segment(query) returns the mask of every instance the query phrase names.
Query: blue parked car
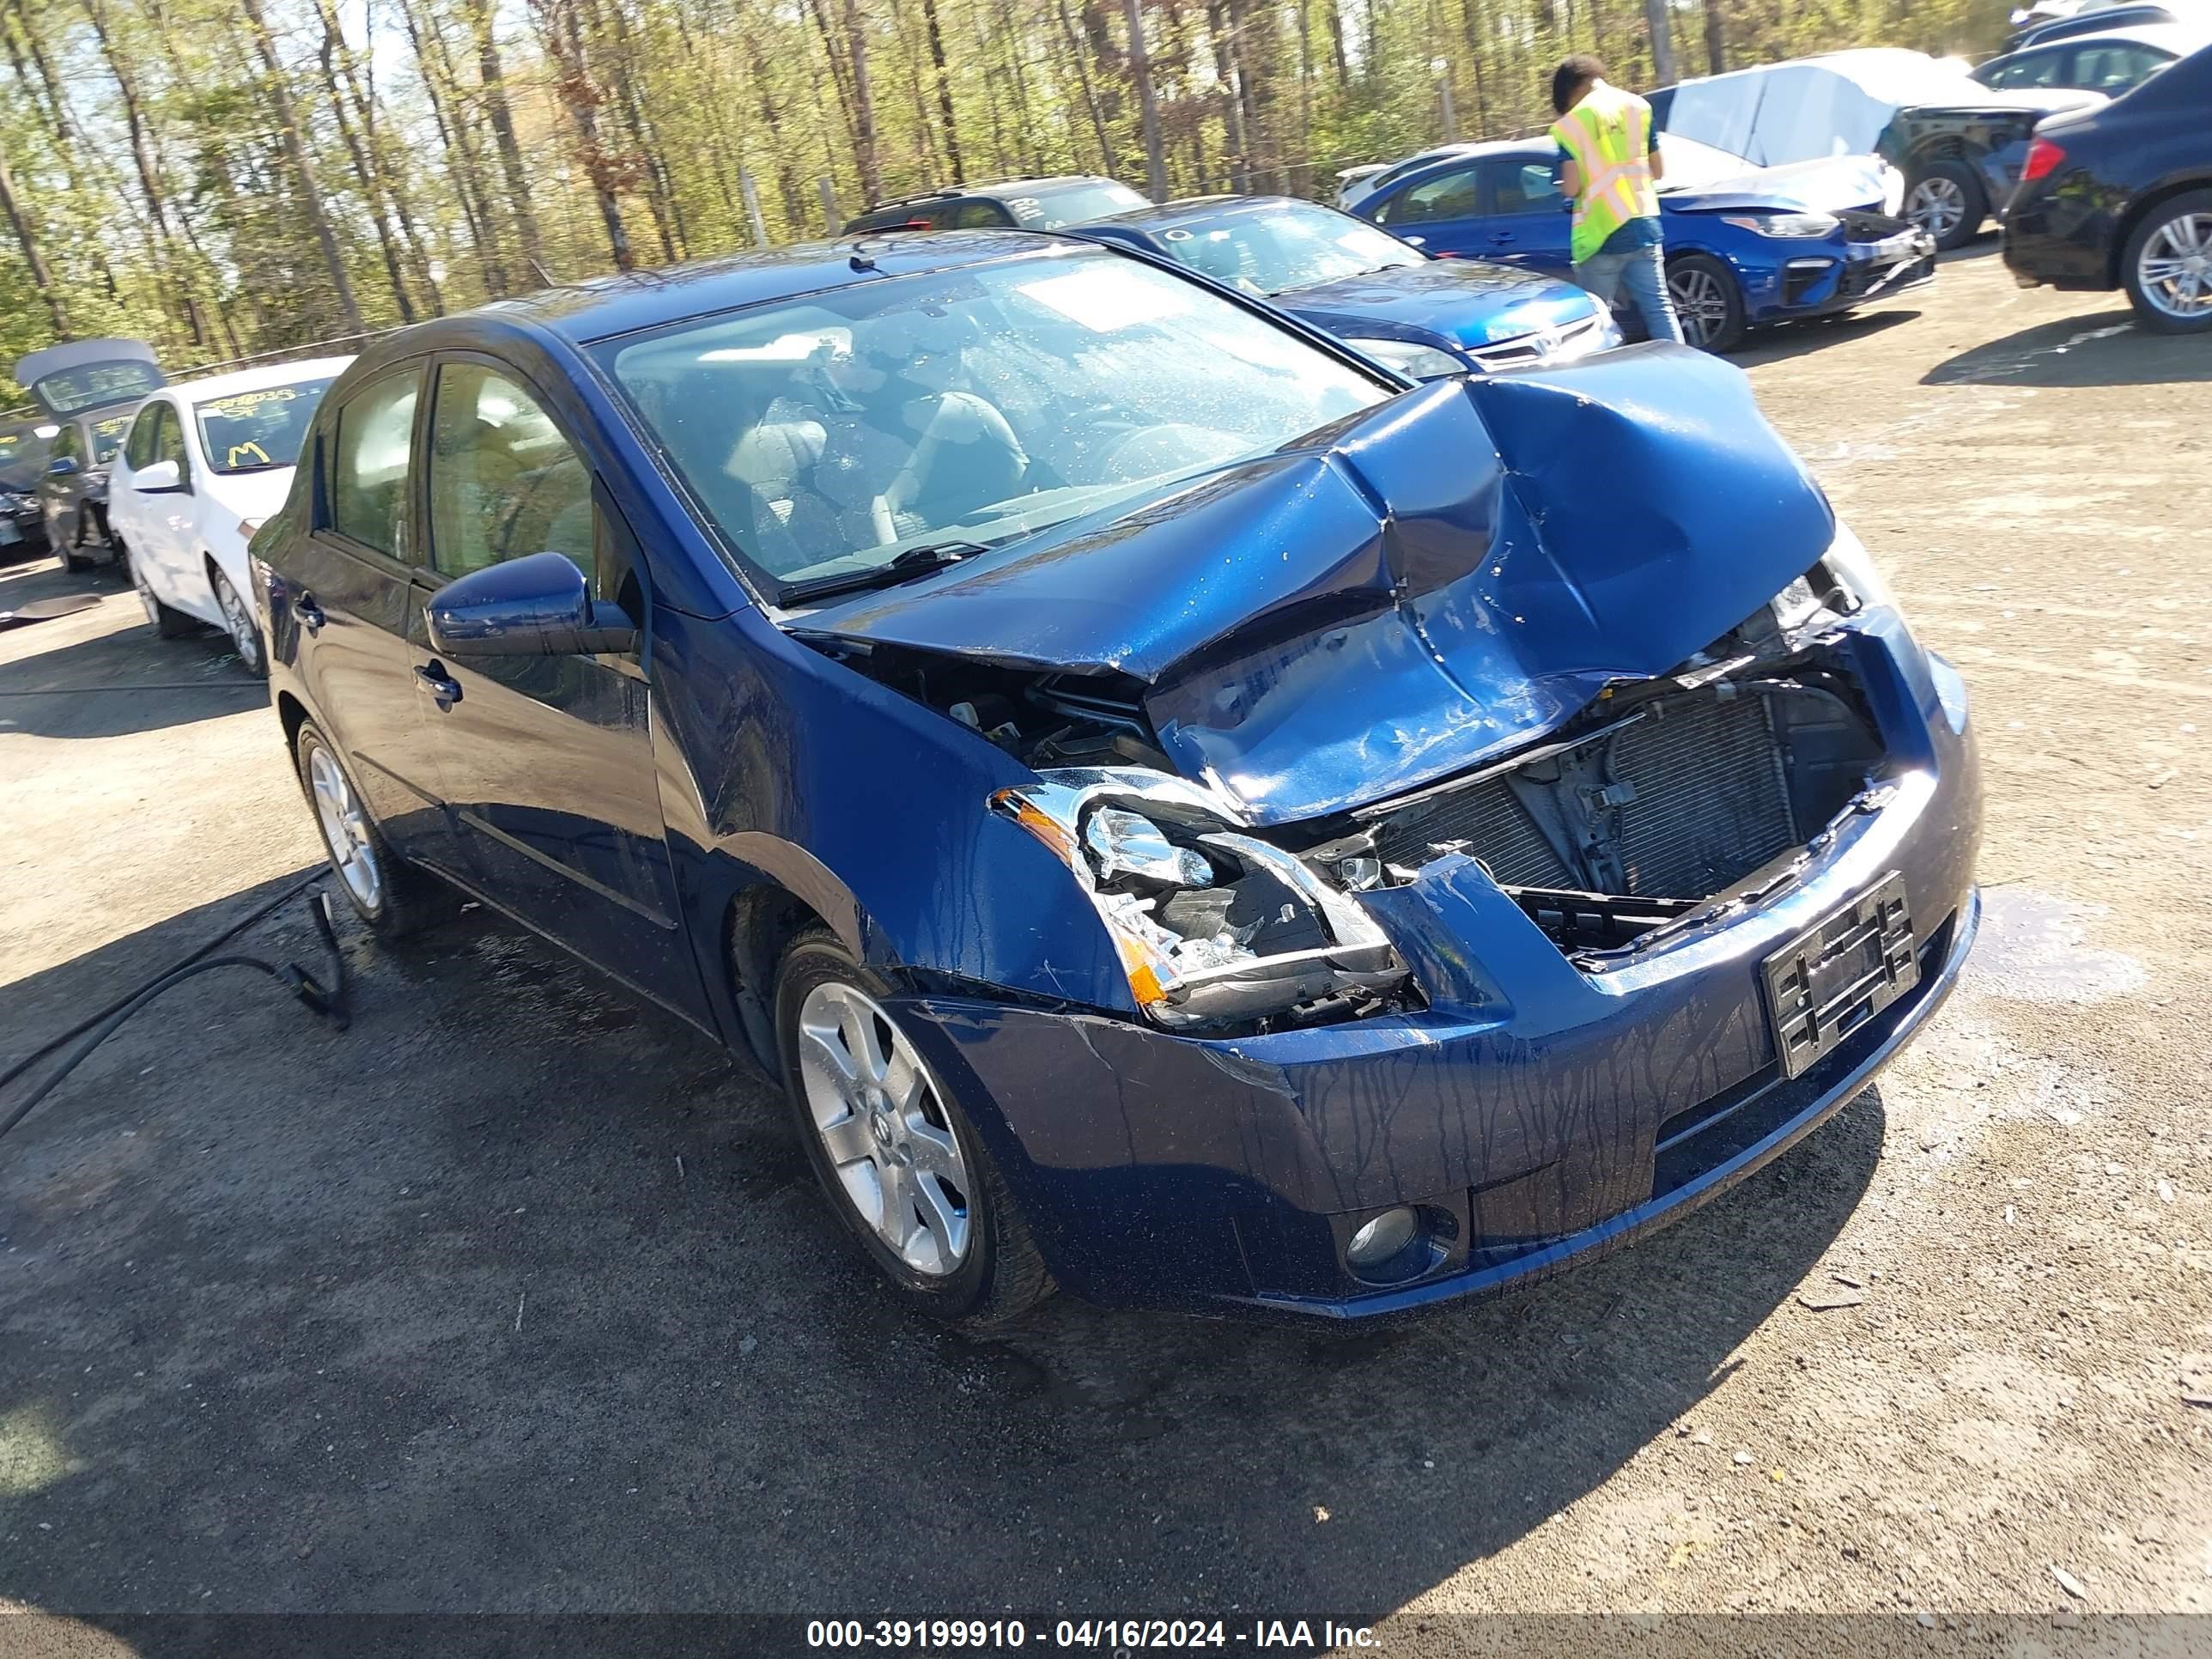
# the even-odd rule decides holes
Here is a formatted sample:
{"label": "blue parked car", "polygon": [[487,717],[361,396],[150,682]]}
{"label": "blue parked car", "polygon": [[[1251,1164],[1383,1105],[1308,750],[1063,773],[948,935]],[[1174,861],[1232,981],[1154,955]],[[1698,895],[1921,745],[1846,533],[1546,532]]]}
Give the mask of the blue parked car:
{"label": "blue parked car", "polygon": [[825,1194],[866,1255],[913,1307],[977,1326],[1014,1316],[1055,1284],[1097,1302],[1353,1319],[1481,1291],[1555,1268],[1675,1217],[1783,1152],[1852,1097],[1938,1006],[1977,929],[1978,766],[1960,677],[1918,647],[1860,547],[1728,365],[1669,344],[1415,386],[1305,325],[1162,262],[1075,238],[984,232],[879,237],[603,281],[415,326],[374,343],[325,396],[286,505],[254,538],[276,713],[341,885],[371,929],[404,934],[460,888],[572,951],[778,1077]]}
{"label": "blue parked car", "polygon": [[[1902,179],[1872,156],[1842,156],[1763,168],[1669,132],[1660,141],[1667,173],[1659,190],[1669,286],[1689,343],[1716,352],[1730,349],[1754,326],[1849,310],[1896,296],[1934,278],[1936,246],[1929,236],[1893,215]],[[1431,252],[1499,262],[1532,271],[1562,275],[1571,271],[1571,217],[1557,183],[1559,154],[1549,139],[1450,146],[1418,165],[1402,164],[1348,191],[1350,210]]]}
{"label": "blue parked car", "polygon": [[1081,233],[1145,249],[1279,306],[1415,379],[1569,361],[1621,343],[1613,317],[1586,290],[1570,282],[1469,259],[1437,258],[1334,209],[1286,198],[1212,197],[1134,210],[1079,227]]}

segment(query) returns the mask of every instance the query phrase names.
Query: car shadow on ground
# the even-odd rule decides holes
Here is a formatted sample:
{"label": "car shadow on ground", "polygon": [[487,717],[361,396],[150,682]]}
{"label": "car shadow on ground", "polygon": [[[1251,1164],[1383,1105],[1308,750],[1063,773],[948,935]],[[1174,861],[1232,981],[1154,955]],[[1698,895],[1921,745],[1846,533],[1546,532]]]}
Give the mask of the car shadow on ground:
{"label": "car shadow on ground", "polygon": [[1745,369],[1794,358],[1815,351],[1863,341],[1918,319],[1923,313],[1914,309],[1869,310],[1781,325],[1756,331],[1727,356],[1729,361]]}
{"label": "car shadow on ground", "polygon": [[0,613],[48,599],[93,594],[100,596],[105,611],[123,605],[137,624],[92,638],[42,647],[41,641],[68,639],[70,618],[29,623],[0,629],[0,731],[60,738],[104,738],[171,727],[235,712],[268,696],[265,683],[246,673],[227,635],[207,627],[175,640],[161,640],[144,620],[126,574],[107,569],[71,575],[50,561],[0,572]]}
{"label": "car shadow on ground", "polygon": [[1922,385],[1988,384],[2064,388],[2212,382],[2212,340],[2163,335],[2141,327],[2130,307],[2043,323],[1959,353],[1923,375]]}
{"label": "car shadow on ground", "polygon": [[[1870,1091],[1772,1168],[1651,1240],[1522,1294],[1358,1332],[1101,1312],[1058,1300],[990,1341],[947,1334],[898,1310],[836,1224],[769,1087],[716,1047],[478,909],[398,951],[344,931],[356,978],[353,1029],[336,1035],[258,978],[204,975],[125,1028],[0,1146],[0,1440],[13,1454],[0,1486],[0,1599],[73,1614],[141,1609],[664,1609],[793,1613],[1310,1611],[1369,1622],[1516,1540],[1650,1449],[1679,1492],[1739,1474],[1732,1447],[1683,1437],[1748,1334],[1771,1319],[1838,1318],[1785,1306],[1859,1203],[1881,1156],[1885,1114]],[[16,1054],[282,887],[271,882],[17,982],[0,1001],[0,1051]],[[316,962],[305,912],[294,903],[228,947]],[[1796,1431],[1778,1400],[1758,1464],[1790,1455]]]}

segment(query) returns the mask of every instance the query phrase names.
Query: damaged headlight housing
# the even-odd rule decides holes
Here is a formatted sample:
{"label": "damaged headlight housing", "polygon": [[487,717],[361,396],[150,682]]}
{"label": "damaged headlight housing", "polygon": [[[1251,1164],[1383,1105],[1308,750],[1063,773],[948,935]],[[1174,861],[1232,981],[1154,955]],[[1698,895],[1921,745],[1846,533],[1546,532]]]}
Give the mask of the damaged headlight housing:
{"label": "damaged headlight housing", "polygon": [[1168,775],[1133,769],[1060,769],[994,796],[993,805],[1049,847],[1066,866],[1113,939],[1134,1000],[1148,1018],[1166,1027],[1189,1028],[1261,1019],[1334,999],[1369,997],[1402,982],[1407,971],[1385,935],[1358,903],[1287,852],[1236,830],[1207,792]]}
{"label": "damaged headlight housing", "polygon": [[1855,533],[1838,520],[1830,547],[1814,568],[1784,587],[1770,604],[1776,624],[1787,633],[1806,626],[1826,614],[1846,617],[1873,607],[1894,607],[1894,599],[1868,552]]}

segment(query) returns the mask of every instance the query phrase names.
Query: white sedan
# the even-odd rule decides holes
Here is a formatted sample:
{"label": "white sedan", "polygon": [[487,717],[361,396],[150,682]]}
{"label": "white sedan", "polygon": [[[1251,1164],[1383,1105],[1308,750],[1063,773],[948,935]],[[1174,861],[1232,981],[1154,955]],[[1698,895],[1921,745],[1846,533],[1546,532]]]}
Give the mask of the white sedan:
{"label": "white sedan", "polygon": [[246,669],[258,676],[268,672],[264,642],[249,596],[246,544],[262,520],[283,503],[313,410],[351,357],[333,357],[249,369],[166,387],[140,404],[127,440],[111,464],[109,528],[152,623],[163,637],[176,637],[204,622],[228,632]]}

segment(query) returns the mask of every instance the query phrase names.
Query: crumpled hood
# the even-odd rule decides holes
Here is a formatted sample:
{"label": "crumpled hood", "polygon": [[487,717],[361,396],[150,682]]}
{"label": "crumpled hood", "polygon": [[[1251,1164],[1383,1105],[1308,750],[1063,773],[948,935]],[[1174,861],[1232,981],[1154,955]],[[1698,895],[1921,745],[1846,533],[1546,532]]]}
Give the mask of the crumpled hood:
{"label": "crumpled hood", "polygon": [[1273,297],[1276,305],[1333,333],[1354,337],[1380,324],[1389,331],[1414,330],[1441,336],[1463,346],[1477,347],[1586,318],[1595,313],[1596,304],[1589,292],[1577,285],[1486,262],[1439,258],[1286,291]]}
{"label": "crumpled hood", "polygon": [[1762,168],[1748,167],[1743,173],[1681,189],[1661,189],[1662,210],[1697,212],[1764,209],[1782,211],[1839,213],[1857,210],[1883,211],[1887,164],[1872,156],[1840,156]]}
{"label": "crumpled hood", "polygon": [[802,631],[933,651],[1014,667],[1133,677],[1163,748],[1186,776],[1214,781],[1264,824],[1316,817],[1409,790],[1522,745],[1568,720],[1610,682],[1660,675],[1741,621],[1820,558],[1834,533],[1831,510],[1807,471],[1759,412],[1741,371],[1687,348],[1651,343],[1545,370],[1444,380],[1405,393],[1291,448],[1206,475],[1118,516],[1083,521],[896,589],[861,594],[806,615]]}

